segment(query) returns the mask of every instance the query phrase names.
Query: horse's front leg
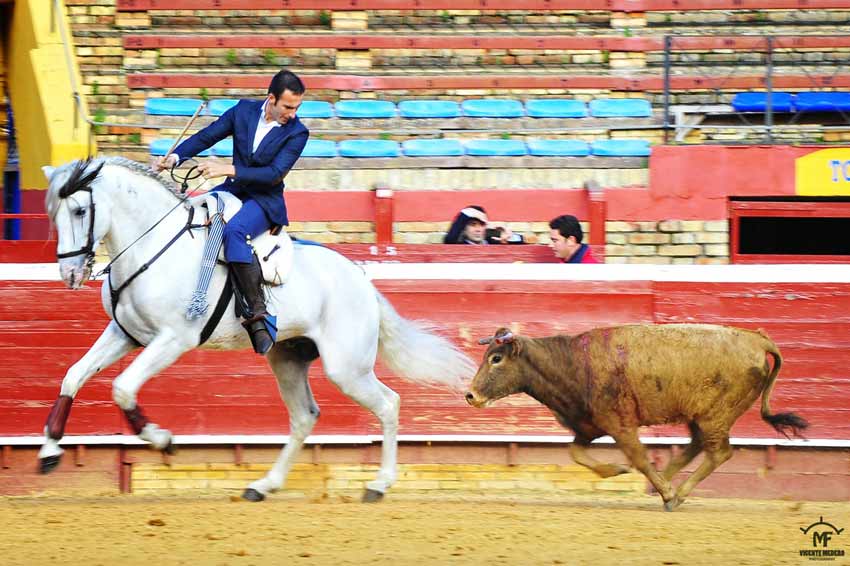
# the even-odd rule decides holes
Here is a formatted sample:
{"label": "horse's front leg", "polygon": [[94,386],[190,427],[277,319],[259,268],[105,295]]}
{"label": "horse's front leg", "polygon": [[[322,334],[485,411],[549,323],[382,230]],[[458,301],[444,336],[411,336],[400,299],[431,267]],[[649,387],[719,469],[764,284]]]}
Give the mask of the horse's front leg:
{"label": "horse's front leg", "polygon": [[63,450],[58,444],[63,436],[65,427],[73,401],[76,395],[89,378],[112,364],[133,350],[137,346],[114,322],[110,322],[96,342],[80,360],[69,368],[62,382],[60,393],[50,412],[44,429],[45,441],[38,454],[40,472],[46,474],[58,466]]}
{"label": "horse's front leg", "polygon": [[146,381],[176,361],[180,355],[196,346],[196,344],[189,344],[169,331],[158,335],[139,355],[113,382],[113,400],[123,411],[134,433],[160,450],[171,451],[172,435],[169,430],[162,429],[148,419],[137,404],[137,394]]}

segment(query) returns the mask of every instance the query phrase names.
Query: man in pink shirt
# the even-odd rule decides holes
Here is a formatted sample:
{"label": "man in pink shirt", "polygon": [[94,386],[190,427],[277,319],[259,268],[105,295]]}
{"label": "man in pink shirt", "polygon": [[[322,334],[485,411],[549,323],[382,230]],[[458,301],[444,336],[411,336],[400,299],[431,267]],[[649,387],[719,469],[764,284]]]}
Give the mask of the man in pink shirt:
{"label": "man in pink shirt", "polygon": [[571,215],[561,215],[549,222],[550,230],[551,247],[556,257],[560,258],[565,263],[576,263],[593,264],[600,263],[593,255],[589,245],[582,243],[583,231],[576,217]]}

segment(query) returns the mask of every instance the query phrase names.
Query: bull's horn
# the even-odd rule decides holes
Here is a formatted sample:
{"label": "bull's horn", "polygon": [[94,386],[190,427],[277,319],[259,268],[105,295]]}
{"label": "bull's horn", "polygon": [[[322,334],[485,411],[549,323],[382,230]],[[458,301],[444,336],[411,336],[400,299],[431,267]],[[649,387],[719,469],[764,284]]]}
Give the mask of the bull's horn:
{"label": "bull's horn", "polygon": [[497,344],[502,344],[509,343],[513,342],[515,337],[510,331],[501,335],[494,337]]}
{"label": "bull's horn", "polygon": [[493,340],[492,336],[487,338],[483,338],[478,340],[478,344],[481,345],[489,345]]}

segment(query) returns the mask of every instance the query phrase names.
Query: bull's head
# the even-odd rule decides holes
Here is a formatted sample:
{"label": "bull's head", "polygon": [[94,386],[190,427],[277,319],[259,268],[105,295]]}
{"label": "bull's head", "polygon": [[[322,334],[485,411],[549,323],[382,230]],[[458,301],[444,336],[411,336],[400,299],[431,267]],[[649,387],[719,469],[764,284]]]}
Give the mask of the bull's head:
{"label": "bull's head", "polygon": [[522,375],[522,365],[520,357],[523,348],[522,338],[515,336],[508,328],[499,328],[494,336],[479,340],[479,343],[489,345],[482,362],[465,397],[469,404],[476,407],[483,407],[499,399],[521,391],[523,382]]}

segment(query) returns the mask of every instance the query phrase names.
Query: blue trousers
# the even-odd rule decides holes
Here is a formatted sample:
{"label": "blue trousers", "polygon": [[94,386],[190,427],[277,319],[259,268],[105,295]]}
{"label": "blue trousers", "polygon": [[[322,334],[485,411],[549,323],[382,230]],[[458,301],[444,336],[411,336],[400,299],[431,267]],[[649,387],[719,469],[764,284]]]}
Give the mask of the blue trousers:
{"label": "blue trousers", "polygon": [[253,263],[251,247],[247,243],[248,237],[254,238],[271,228],[272,224],[260,206],[253,200],[246,200],[237,214],[226,224],[223,234],[223,242],[225,258],[228,263]]}

